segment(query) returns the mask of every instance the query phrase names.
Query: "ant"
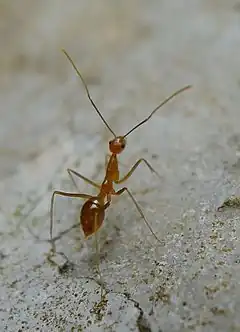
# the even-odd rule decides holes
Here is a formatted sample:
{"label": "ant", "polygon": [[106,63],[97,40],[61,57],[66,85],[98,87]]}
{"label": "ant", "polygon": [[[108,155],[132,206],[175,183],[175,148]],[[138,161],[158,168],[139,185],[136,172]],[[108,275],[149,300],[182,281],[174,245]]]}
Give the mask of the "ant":
{"label": "ant", "polygon": [[[121,184],[127,180],[141,163],[145,163],[149,170],[159,176],[157,172],[153,168],[148,161],[142,158],[135,163],[127,174],[120,178],[118,162],[118,155],[122,153],[126,146],[126,138],[134,131],[149,120],[154,114],[160,108],[180,93],[190,88],[192,86],[188,85],[178,90],[168,97],[153,110],[149,116],[136,125],[124,135],[120,136],[116,135],[102,115],[92,98],[86,83],[77,67],[68,53],[64,50],[62,50],[76,72],[84,87],[88,98],[93,107],[105,125],[114,137],[109,142],[109,148],[110,154],[106,160],[106,171],[105,176],[101,185],[96,183],[75,171],[71,169],[67,169],[68,174],[76,187],[77,187],[76,183],[73,177],[75,175],[99,190],[99,193],[95,196],[82,193],[72,193],[57,190],[53,192],[51,200],[50,217],[50,241],[52,245],[52,248],[49,254],[49,260],[56,252],[55,241],[53,238],[53,213],[54,203],[56,195],[68,197],[79,198],[86,200],[82,207],[80,215],[80,221],[85,238],[87,238],[94,234],[95,234],[97,258],[97,264],[99,276],[101,281],[101,275],[99,265],[99,251],[97,237],[97,232],[103,223],[105,216],[105,210],[110,206],[112,196],[119,196],[126,192],[130,197],[141,216],[152,234],[158,242],[161,242],[154,232],[147,220],[142,210],[133,195],[126,186],[116,192],[113,186],[115,184]],[[101,298],[103,297],[102,282],[101,284]]]}

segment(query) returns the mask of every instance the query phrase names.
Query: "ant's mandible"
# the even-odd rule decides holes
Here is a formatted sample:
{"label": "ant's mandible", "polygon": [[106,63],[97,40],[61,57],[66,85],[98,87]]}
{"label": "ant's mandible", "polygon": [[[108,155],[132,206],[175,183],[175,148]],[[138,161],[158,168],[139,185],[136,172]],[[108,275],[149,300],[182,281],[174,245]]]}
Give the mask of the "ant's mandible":
{"label": "ant's mandible", "polygon": [[[78,76],[81,80],[85,89],[89,100],[99,116],[114,137],[109,143],[110,158],[106,162],[106,171],[104,179],[101,185],[96,183],[75,171],[71,169],[67,169],[69,175],[76,187],[77,187],[72,175],[74,175],[82,179],[99,190],[99,192],[96,196],[80,193],[72,193],[60,191],[54,191],[51,198],[50,219],[50,241],[52,245],[51,256],[56,253],[55,242],[53,238],[53,211],[55,196],[57,195],[77,198],[81,198],[86,200],[81,209],[80,220],[83,232],[86,238],[96,233],[103,223],[105,215],[105,210],[111,205],[111,196],[118,196],[126,192],[127,192],[150,231],[156,239],[157,241],[161,242],[152,229],[144,215],[143,212],[132,194],[126,186],[116,192],[113,186],[115,184],[120,184],[126,181],[133,173],[140,163],[145,163],[152,173],[158,174],[149,163],[148,161],[142,158],[137,161],[126,175],[121,178],[120,179],[118,163],[118,155],[126,148],[126,137],[143,124],[147,122],[152,117],[155,112],[177,95],[191,87],[190,84],[178,90],[168,97],[153,110],[149,116],[136,125],[123,136],[117,136],[108,124],[97,107],[91,96],[86,83],[80,72],[67,52],[64,49],[63,52],[66,56],[75,70]],[[99,256],[97,240],[96,238],[96,248],[98,256]],[[98,269],[100,277],[101,278],[99,267],[99,257],[98,258]]]}

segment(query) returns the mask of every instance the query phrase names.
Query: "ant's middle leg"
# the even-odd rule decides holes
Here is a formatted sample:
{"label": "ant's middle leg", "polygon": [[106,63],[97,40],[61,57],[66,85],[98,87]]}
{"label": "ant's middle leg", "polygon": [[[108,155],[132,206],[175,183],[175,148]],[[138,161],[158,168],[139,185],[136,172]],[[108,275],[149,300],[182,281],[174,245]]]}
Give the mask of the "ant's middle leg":
{"label": "ant's middle leg", "polygon": [[158,242],[162,245],[163,243],[156,235],[153,230],[146,218],[141,208],[131,192],[130,192],[128,188],[124,187],[116,192],[115,193],[114,195],[120,195],[125,192],[127,192],[134,204],[142,218],[152,234]]}
{"label": "ant's middle leg", "polygon": [[158,176],[160,179],[160,175],[158,173],[150,164],[146,159],[140,158],[142,159],[140,159],[134,164],[130,170],[122,179],[115,181],[116,184],[119,184],[125,182],[133,173],[139,165],[143,161],[150,170],[152,172]]}
{"label": "ant's middle leg", "polygon": [[74,179],[72,174],[73,174],[78,177],[85,181],[86,182],[99,189],[101,188],[101,186],[93,181],[89,179],[77,172],[73,170],[68,168],[67,171],[71,179],[77,190],[79,190],[78,186],[77,185],[75,180]]}

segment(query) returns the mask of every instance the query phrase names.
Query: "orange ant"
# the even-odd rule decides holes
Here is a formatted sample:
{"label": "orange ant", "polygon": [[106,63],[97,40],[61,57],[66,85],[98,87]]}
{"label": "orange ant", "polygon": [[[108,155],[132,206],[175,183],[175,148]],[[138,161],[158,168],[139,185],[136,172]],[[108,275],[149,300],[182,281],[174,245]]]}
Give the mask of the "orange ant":
{"label": "orange ant", "polygon": [[[136,129],[149,120],[155,112],[177,95],[191,87],[190,85],[183,87],[175,92],[156,107],[149,116],[136,125],[124,135],[120,136],[117,136],[108,124],[97,107],[91,96],[87,85],[80,72],[67,52],[64,49],[63,52],[66,56],[75,70],[78,76],[81,80],[87,94],[88,99],[99,116],[114,137],[109,143],[110,158],[106,162],[106,171],[104,179],[101,185],[98,184],[75,171],[71,169],[67,169],[68,174],[76,187],[77,187],[73,175],[79,177],[99,190],[98,195],[94,196],[88,194],[78,193],[72,193],[60,191],[54,191],[51,198],[50,219],[50,240],[52,247],[50,254],[50,257],[56,253],[56,250],[53,237],[53,211],[55,196],[57,195],[77,198],[81,198],[86,200],[82,207],[80,215],[80,220],[85,239],[96,233],[103,223],[105,216],[105,210],[111,205],[111,196],[118,196],[126,192],[128,193],[139,213],[145,222],[150,231],[158,242],[162,243],[153,231],[144,214],[134,197],[127,187],[124,187],[116,192],[113,186],[115,184],[120,184],[126,181],[133,173],[140,163],[145,163],[149,170],[159,176],[157,172],[153,168],[148,161],[142,158],[137,161],[126,175],[121,178],[120,179],[118,163],[118,155],[126,148],[126,137],[132,133]],[[99,265],[99,250],[96,236],[96,249],[98,257],[98,269],[100,280],[101,276]],[[102,283],[101,285],[101,295],[102,293]]]}

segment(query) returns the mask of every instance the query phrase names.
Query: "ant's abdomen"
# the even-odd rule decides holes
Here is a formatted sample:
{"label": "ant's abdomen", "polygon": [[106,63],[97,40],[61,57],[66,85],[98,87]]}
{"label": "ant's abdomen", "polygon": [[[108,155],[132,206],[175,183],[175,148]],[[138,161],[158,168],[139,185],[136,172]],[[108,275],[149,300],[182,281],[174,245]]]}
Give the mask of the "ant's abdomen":
{"label": "ant's abdomen", "polygon": [[80,219],[82,227],[85,237],[88,237],[94,234],[101,226],[103,222],[105,214],[104,207],[102,206],[100,201],[98,197],[92,197],[85,202],[82,208],[81,213]]}

